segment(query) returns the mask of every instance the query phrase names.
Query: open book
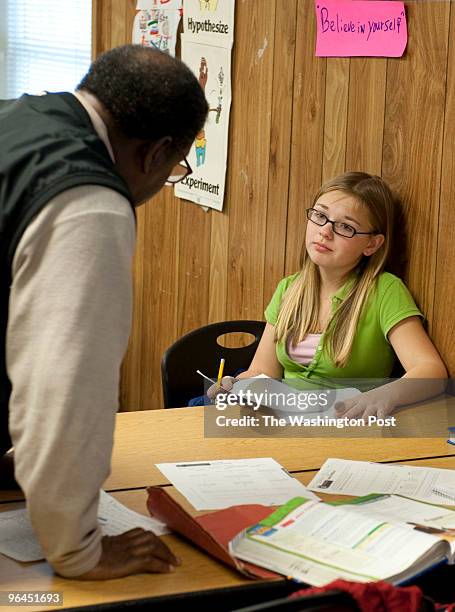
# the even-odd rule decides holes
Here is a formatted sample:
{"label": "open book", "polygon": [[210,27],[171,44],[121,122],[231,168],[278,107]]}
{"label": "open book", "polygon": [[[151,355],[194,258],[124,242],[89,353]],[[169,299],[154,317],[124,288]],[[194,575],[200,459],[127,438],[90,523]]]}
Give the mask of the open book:
{"label": "open book", "polygon": [[235,557],[315,586],[322,586],[338,578],[362,582],[385,580],[395,583],[400,583],[444,561],[452,563],[455,550],[455,512],[441,507],[393,495],[370,495],[345,502],[334,502],[330,503],[302,498],[295,498],[255,525],[244,530],[230,541],[229,550]]}
{"label": "open book", "polygon": [[332,389],[316,386],[312,389],[299,389],[285,383],[262,374],[256,377],[241,379],[235,382],[230,393],[249,401],[249,405],[255,408],[266,407],[278,412],[280,416],[298,413],[309,417],[317,415],[323,415],[332,417],[336,416],[334,408],[336,403],[352,397],[361,393],[357,388],[338,388]]}

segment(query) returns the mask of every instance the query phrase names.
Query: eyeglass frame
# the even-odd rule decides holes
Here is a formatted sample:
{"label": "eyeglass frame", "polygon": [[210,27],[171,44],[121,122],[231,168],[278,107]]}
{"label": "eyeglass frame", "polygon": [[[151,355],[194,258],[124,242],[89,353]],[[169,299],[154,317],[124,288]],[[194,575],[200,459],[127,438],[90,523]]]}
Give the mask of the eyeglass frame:
{"label": "eyeglass frame", "polygon": [[[353,238],[356,234],[363,235],[375,235],[381,232],[374,231],[366,232],[361,232],[357,230],[352,226],[348,224],[343,224],[352,229],[353,233],[349,236],[350,235],[340,234],[335,228],[336,223],[344,223],[339,221],[333,221],[328,218],[326,214],[312,207],[306,209],[306,213],[307,219],[320,227],[324,227],[328,223],[332,224],[332,231],[339,236],[349,238]],[[316,212],[321,215],[326,219],[324,223],[320,224],[310,218],[311,213],[312,211]]]}
{"label": "eyeglass frame", "polygon": [[187,170],[186,174],[183,174],[182,177],[175,181],[173,181],[169,180],[170,176],[172,176],[171,174],[165,182],[172,185],[177,184],[182,181],[191,174],[193,173],[193,171],[190,165],[186,156],[187,155],[184,155],[182,160],[177,164],[173,167],[177,166],[181,166],[180,165],[185,168]]}

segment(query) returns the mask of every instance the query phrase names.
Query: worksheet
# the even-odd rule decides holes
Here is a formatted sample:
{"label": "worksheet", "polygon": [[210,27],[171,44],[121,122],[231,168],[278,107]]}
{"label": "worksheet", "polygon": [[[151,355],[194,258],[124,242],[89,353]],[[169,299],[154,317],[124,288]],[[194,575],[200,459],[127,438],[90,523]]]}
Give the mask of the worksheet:
{"label": "worksheet", "polygon": [[311,490],[320,492],[353,495],[366,495],[372,493],[393,493],[437,504],[455,505],[455,470],[426,467],[416,467],[405,465],[389,465],[333,458],[328,458],[308,486]]}
{"label": "worksheet", "polygon": [[318,497],[294,478],[277,462],[271,458],[253,458],[251,459],[240,459],[156,464],[158,468],[186,498],[196,510],[215,510],[243,504],[280,505],[292,498],[297,496],[314,499]]}

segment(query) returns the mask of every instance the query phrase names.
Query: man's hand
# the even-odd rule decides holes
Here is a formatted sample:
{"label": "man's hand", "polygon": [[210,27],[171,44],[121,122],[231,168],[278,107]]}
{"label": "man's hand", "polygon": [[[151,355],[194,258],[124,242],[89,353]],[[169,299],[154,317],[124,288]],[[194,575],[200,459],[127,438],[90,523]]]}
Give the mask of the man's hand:
{"label": "man's hand", "polygon": [[176,566],[181,564],[179,559],[175,557],[168,547],[153,533],[140,528],[136,528],[118,536],[104,536],[102,540],[102,555],[98,564],[91,570],[74,578],[81,580],[101,580],[118,578],[137,573],[163,573],[172,572]]}

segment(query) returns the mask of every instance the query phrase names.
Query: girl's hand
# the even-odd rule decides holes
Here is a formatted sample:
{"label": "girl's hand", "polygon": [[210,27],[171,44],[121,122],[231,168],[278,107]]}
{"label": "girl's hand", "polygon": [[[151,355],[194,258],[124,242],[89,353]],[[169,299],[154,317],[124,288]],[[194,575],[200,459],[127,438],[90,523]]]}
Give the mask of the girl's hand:
{"label": "girl's hand", "polygon": [[379,418],[383,418],[389,415],[394,410],[395,406],[390,393],[385,390],[379,394],[376,389],[375,392],[366,392],[344,401],[335,403],[336,417],[358,418],[372,416],[376,416]]}
{"label": "girl's hand", "polygon": [[232,390],[235,380],[235,378],[231,376],[224,376],[221,381],[221,385],[217,384],[210,386],[206,393],[208,397],[213,401],[219,393],[228,393]]}

